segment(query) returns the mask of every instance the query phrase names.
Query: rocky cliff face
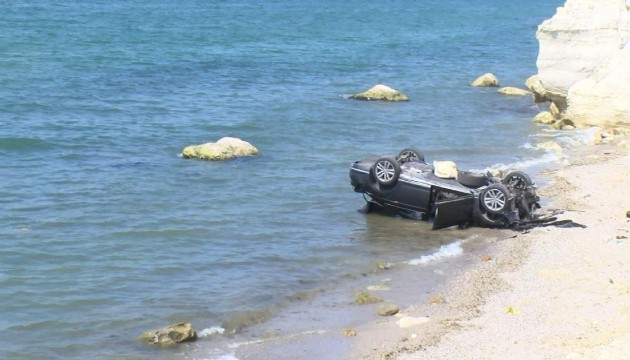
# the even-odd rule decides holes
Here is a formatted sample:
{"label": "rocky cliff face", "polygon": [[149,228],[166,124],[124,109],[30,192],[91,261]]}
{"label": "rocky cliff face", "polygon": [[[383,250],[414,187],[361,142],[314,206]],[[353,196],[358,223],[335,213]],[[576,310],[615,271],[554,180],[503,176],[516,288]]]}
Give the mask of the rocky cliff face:
{"label": "rocky cliff face", "polygon": [[577,125],[630,126],[630,0],[566,0],[565,6],[558,8],[554,16],[540,25],[536,35],[539,42],[539,53],[537,62],[539,79],[546,92],[546,96],[560,108],[564,117],[573,120]]}

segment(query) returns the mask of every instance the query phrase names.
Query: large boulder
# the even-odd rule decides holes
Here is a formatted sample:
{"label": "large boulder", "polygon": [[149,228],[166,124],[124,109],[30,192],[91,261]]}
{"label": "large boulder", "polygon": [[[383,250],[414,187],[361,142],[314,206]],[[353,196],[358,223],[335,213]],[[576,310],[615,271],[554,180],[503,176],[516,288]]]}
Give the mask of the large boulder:
{"label": "large boulder", "polygon": [[379,84],[366,91],[351,96],[350,98],[360,100],[366,100],[370,101],[373,100],[396,101],[407,101],[409,100],[408,96],[385,85]]}
{"label": "large boulder", "polygon": [[473,81],[470,85],[470,86],[477,87],[499,87],[499,81],[497,77],[493,74],[491,73],[487,73],[482,75]]}
{"label": "large boulder", "polygon": [[197,158],[205,160],[226,160],[236,157],[257,155],[259,153],[258,149],[251,144],[238,138],[229,137],[225,137],[214,143],[211,142],[199,145],[190,145],[183,149],[182,154],[184,158]]}
{"label": "large boulder", "polygon": [[574,121],[577,126],[585,126],[596,125],[600,126],[630,124],[630,45],[630,2],[626,0],[567,0],[563,7],[559,7],[553,17],[539,25],[536,35],[539,42],[539,53],[537,61],[538,76],[546,97],[554,102],[565,117]]}
{"label": "large boulder", "polygon": [[190,323],[186,322],[175,324],[161,329],[148,331],[140,335],[138,338],[143,341],[151,344],[170,345],[185,342],[195,341],[197,338],[197,333]]}

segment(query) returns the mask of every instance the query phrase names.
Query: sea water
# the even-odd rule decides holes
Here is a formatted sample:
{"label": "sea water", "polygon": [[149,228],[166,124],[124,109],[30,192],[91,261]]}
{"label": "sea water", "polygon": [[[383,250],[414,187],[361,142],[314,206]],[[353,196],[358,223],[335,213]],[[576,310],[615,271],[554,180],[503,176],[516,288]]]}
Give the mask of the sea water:
{"label": "sea water", "polygon": [[[503,97],[493,88],[470,88],[469,83],[485,72],[495,72],[503,86],[522,86],[526,78],[536,72],[536,26],[552,15],[562,0],[512,1],[264,1],[43,1],[0,2],[0,327],[0,358],[152,358],[164,353],[133,340],[141,332],[181,321],[190,321],[200,330],[269,322],[277,309],[303,291],[332,288],[348,274],[362,274],[379,261],[410,261],[427,258],[470,234],[464,231],[430,231],[427,223],[356,212],[364,200],[349,186],[349,163],[370,154],[395,154],[405,146],[422,148],[428,161],[453,159],[461,170],[543,164],[556,158],[534,146],[548,132],[530,120],[539,110],[529,97]],[[185,160],[180,155],[184,146],[218,140],[225,136],[238,137],[257,146],[261,155],[222,162]],[[406,93],[411,100],[403,103],[349,101],[346,97],[381,83]]]}

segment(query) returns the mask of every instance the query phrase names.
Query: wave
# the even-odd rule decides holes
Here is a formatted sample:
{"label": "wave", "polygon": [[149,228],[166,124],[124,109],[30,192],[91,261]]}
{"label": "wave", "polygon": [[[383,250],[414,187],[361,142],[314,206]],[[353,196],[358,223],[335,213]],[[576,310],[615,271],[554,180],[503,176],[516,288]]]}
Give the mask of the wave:
{"label": "wave", "polygon": [[460,240],[449,244],[440,246],[440,248],[435,252],[431,254],[421,256],[420,258],[407,261],[407,264],[412,265],[423,265],[434,262],[439,261],[446,258],[460,256],[463,252],[462,241]]}

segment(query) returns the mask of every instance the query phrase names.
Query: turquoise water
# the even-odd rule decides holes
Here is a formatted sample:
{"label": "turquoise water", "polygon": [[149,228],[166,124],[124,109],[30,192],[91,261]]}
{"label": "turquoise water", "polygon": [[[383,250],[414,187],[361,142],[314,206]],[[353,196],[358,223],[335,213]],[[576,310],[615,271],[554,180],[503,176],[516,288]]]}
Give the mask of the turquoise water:
{"label": "turquoise water", "polygon": [[[424,150],[428,159],[455,160],[461,168],[481,168],[497,164],[520,164],[546,155],[526,145],[542,130],[530,121],[538,111],[529,98],[500,97],[494,89],[471,88],[467,85],[484,72],[494,72],[504,86],[520,86],[536,69],[536,25],[552,15],[562,1],[391,1],[303,2],[115,1],[88,2],[21,1],[0,3],[0,215],[0,331],[0,358],[152,358],[156,351],[132,340],[142,331],[189,319],[199,328],[220,326],[246,313],[259,313],[279,306],[298,291],[333,285],[339,274],[360,273],[378,261],[418,257],[461,235],[431,233],[427,224],[365,215],[355,212],[364,202],[349,186],[348,165],[367,154],[392,154],[411,144]],[[261,156],[217,163],[181,159],[182,147],[216,140],[234,135],[259,147]],[[356,102],[344,97],[382,82],[409,95],[410,103]]]}

